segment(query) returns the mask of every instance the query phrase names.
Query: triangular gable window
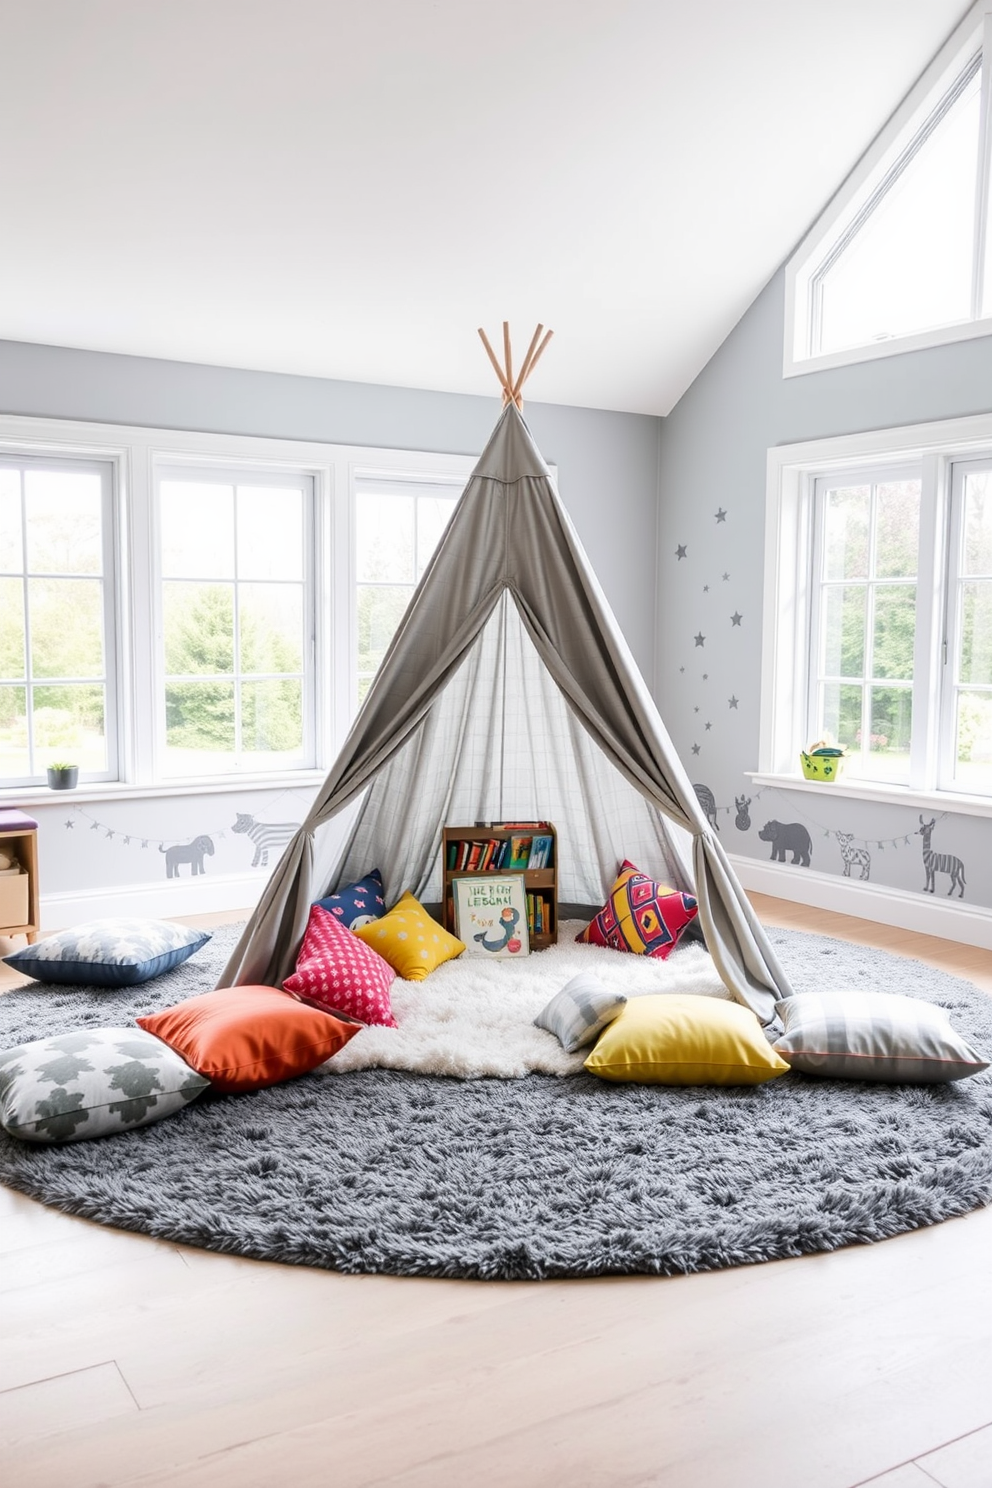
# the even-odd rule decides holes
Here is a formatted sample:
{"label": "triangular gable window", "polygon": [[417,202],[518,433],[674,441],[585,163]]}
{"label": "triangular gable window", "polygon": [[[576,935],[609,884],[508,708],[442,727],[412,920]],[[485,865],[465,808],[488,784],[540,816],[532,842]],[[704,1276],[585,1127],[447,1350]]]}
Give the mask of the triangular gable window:
{"label": "triangular gable window", "polygon": [[786,375],[991,332],[992,258],[989,239],[990,82],[992,43],[984,34],[991,25],[982,5],[966,18],[786,268]]}

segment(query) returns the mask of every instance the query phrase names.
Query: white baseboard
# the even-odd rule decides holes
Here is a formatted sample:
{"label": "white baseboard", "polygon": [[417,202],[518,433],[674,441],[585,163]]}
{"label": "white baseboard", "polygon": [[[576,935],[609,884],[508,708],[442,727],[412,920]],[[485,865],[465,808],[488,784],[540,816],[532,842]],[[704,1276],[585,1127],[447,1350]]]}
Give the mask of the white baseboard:
{"label": "white baseboard", "polygon": [[78,890],[65,893],[41,894],[41,919],[43,934],[96,918],[121,917],[180,918],[185,915],[205,914],[253,908],[259,899],[267,878],[266,874],[245,873],[226,875],[205,875],[162,882]]}
{"label": "white baseboard", "polygon": [[783,899],[992,950],[992,911],[954,898],[926,895],[824,873],[806,868],[730,854],[731,861],[744,888]]}

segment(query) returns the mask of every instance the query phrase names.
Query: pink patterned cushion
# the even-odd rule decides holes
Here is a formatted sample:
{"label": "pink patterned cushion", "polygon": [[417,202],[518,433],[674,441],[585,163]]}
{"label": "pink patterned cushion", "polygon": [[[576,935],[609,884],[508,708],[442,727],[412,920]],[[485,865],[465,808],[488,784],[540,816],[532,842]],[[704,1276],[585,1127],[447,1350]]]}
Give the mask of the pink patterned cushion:
{"label": "pink patterned cushion", "polygon": [[652,880],[626,859],[604,906],[576,940],[627,952],[665,959],[674,948],[681,933],[697,914],[697,901],[693,896]]}
{"label": "pink patterned cushion", "polygon": [[281,984],[285,990],[326,1011],[343,1013],[365,1023],[397,1027],[390,1005],[389,988],[395,976],[392,966],[317,903],[311,907],[307,927],[294,973]]}

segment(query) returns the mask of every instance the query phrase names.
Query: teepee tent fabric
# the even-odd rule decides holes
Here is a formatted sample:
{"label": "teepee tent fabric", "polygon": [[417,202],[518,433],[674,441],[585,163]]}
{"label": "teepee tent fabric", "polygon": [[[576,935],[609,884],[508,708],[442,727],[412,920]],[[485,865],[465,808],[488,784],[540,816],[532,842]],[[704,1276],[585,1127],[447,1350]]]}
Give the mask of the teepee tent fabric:
{"label": "teepee tent fabric", "polygon": [[[770,1029],[776,1025],[774,1003],[791,989],[699,803],[520,412],[511,401],[505,408],[398,629],[342,750],[300,830],[290,842],[221,978],[220,985],[279,982],[292,971],[312,902],[340,877],[381,865],[390,897],[438,883],[441,826],[490,819],[554,819],[559,830],[560,894],[591,885],[575,868],[577,850],[595,854],[594,886],[604,892],[624,856],[652,852],[644,871],[665,872],[696,894],[705,942],[726,985]],[[327,872],[320,844],[330,820],[360,799],[358,814],[337,872]],[[621,846],[605,824],[612,809],[627,834]],[[497,810],[463,812],[496,801]],[[541,796],[554,775],[559,787]]]}

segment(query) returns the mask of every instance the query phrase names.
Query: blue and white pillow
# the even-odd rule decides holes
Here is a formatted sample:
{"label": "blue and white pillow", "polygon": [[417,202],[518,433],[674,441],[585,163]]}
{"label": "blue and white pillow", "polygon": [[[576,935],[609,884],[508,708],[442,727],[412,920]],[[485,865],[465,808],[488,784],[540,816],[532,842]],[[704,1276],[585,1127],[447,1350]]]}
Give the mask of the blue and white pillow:
{"label": "blue and white pillow", "polygon": [[379,869],[374,869],[362,879],[346,886],[335,893],[316,901],[319,906],[335,916],[339,923],[346,928],[354,930],[382,917],[385,912],[382,877]]}
{"label": "blue and white pillow", "polygon": [[210,1083],[161,1040],[139,1027],[86,1030],[55,1035],[0,1051],[0,1125],[12,1135],[26,1141],[52,1143],[74,1141],[117,1133],[154,1122],[190,1104]]}
{"label": "blue and white pillow", "polygon": [[535,1026],[543,1028],[556,1036],[565,1051],[570,1053],[594,1041],[606,1026],[620,1014],[627,1001],[625,995],[606,990],[593,974],[583,971],[571,979],[551,1000],[534,1021]]}
{"label": "blue and white pillow", "polygon": [[3,957],[5,962],[19,972],[45,982],[104,987],[117,987],[137,984],[151,979],[177,966],[201,948],[211,937],[209,933],[167,921],[132,918],[107,918],[62,930],[47,938]]}

